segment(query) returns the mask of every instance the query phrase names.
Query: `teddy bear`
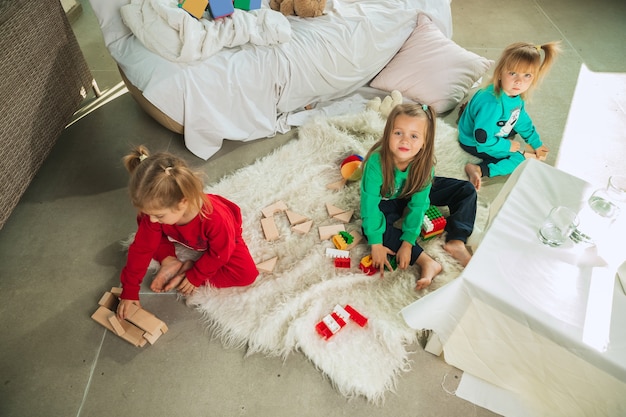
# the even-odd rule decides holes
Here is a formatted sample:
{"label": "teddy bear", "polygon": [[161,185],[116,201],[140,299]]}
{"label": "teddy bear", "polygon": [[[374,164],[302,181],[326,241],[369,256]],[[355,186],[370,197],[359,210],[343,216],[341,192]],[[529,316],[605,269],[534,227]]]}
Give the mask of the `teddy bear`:
{"label": "teddy bear", "polygon": [[323,15],[326,5],[326,0],[270,0],[269,6],[273,10],[281,12],[284,16],[291,16],[295,15],[301,17],[315,17]]}
{"label": "teddy bear", "polygon": [[381,101],[380,97],[375,97],[367,103],[366,108],[378,112],[386,120],[392,109],[397,105],[403,103],[403,98],[401,92],[397,90],[393,90],[390,95],[387,96]]}

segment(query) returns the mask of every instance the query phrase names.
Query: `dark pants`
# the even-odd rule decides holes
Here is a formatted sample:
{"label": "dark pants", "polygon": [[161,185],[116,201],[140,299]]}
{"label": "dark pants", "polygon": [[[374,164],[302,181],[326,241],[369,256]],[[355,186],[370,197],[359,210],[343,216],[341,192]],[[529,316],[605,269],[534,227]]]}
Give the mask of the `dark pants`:
{"label": "dark pants", "polygon": [[[446,242],[450,240],[458,240],[466,242],[473,230],[476,214],[477,195],[475,188],[469,181],[443,177],[435,177],[429,194],[431,206],[447,206],[450,212],[445,229],[446,233]],[[402,242],[400,238],[402,234],[401,230],[392,225],[401,218],[408,203],[407,199],[382,200],[378,207],[386,218],[386,229],[383,235],[383,245],[396,252],[400,249]],[[413,265],[423,250],[415,241],[412,250],[410,264]]]}

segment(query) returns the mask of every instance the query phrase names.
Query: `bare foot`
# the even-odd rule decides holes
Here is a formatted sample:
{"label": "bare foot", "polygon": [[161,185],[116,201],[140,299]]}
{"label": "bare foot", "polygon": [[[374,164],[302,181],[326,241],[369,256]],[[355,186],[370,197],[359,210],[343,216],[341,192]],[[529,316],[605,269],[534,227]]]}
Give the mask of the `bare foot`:
{"label": "bare foot", "polygon": [[481,186],[482,170],[478,165],[467,163],[465,167],[465,171],[468,177],[470,182],[475,186],[476,190],[479,190]]}
{"label": "bare foot", "polygon": [[465,245],[465,243],[459,240],[450,240],[443,245],[444,250],[447,252],[463,266],[467,266],[472,256]]}
{"label": "bare foot", "polygon": [[161,262],[161,266],[150,286],[151,290],[158,293],[166,291],[165,287],[168,282],[177,275],[183,265],[183,263],[174,257],[167,257]]}
{"label": "bare foot", "polygon": [[436,275],[442,271],[442,266],[423,251],[418,258],[416,263],[419,267],[421,276],[416,283],[416,290],[420,290],[424,289],[429,286]]}

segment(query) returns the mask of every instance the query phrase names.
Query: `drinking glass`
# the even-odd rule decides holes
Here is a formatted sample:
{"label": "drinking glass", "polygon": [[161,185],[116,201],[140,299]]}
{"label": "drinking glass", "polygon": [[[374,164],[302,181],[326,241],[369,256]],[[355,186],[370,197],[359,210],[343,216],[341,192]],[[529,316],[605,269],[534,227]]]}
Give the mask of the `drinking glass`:
{"label": "drinking glass", "polygon": [[609,179],[606,187],[595,190],[589,198],[588,203],[591,213],[584,210],[579,213],[581,218],[581,231],[578,227],[572,233],[571,238],[576,242],[584,242],[593,243],[592,236],[606,233],[615,219],[619,216],[620,212],[626,207],[626,176],[620,175],[613,175]]}
{"label": "drinking glass", "polygon": [[576,228],[578,227],[579,221],[577,213],[565,206],[558,206],[553,208],[552,208],[549,214],[542,224],[539,230],[539,238],[541,242],[549,246],[556,247],[562,245]]}

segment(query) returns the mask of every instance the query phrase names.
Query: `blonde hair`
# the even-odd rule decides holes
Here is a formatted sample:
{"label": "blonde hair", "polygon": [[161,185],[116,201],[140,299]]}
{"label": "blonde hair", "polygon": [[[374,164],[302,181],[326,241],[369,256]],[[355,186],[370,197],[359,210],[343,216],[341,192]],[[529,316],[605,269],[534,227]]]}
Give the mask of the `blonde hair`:
{"label": "blonde hair", "polygon": [[[502,53],[494,70],[491,82],[494,86],[494,91],[496,95],[501,94],[501,77],[504,72],[510,71],[533,74],[533,78],[530,86],[527,91],[521,94],[522,99],[527,99],[549,71],[561,50],[560,45],[560,40],[539,45],[523,42],[514,43],[506,47]],[[540,52],[542,49],[544,52],[543,60]]]}
{"label": "blonde hair", "polygon": [[385,197],[393,193],[395,184],[393,156],[390,149],[390,138],[392,134],[396,117],[403,115],[427,119],[426,129],[423,147],[410,162],[407,180],[398,198],[407,198],[426,187],[432,180],[432,170],[436,162],[434,146],[436,121],[436,113],[432,106],[406,103],[394,107],[388,117],[382,138],[373,145],[366,156],[365,161],[375,152],[379,150],[383,176],[383,183],[380,194]]}
{"label": "blonde hair", "polygon": [[151,155],[145,146],[141,145],[134,148],[128,155],[124,156],[122,160],[125,167],[131,175],[128,186],[131,202],[139,211],[157,209],[176,209],[182,200],[186,199],[192,208],[196,209],[203,215],[210,213],[211,209],[210,203],[204,191],[200,173],[193,172],[182,159],[169,153],[162,152]]}

